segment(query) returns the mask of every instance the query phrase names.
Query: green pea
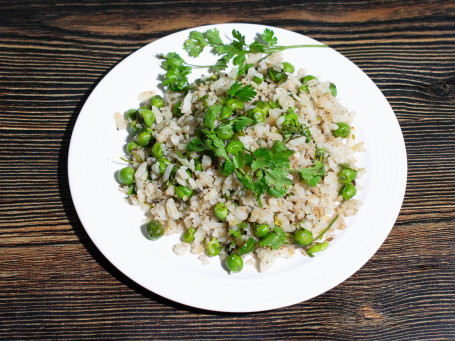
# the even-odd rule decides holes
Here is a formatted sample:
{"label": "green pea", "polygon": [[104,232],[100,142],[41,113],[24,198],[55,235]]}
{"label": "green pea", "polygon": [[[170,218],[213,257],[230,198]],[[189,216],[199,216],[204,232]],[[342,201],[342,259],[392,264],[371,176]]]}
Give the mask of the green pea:
{"label": "green pea", "polygon": [[175,188],[175,192],[178,198],[179,198],[185,201],[190,199],[189,198],[193,195],[193,190],[185,186],[178,186],[176,187]]}
{"label": "green pea", "polygon": [[155,143],[152,148],[152,154],[156,159],[163,157],[164,153],[162,149],[162,144],[160,143]]}
{"label": "green pea", "polygon": [[138,133],[139,129],[138,127],[137,129],[137,124],[135,120],[134,120],[129,123],[129,130],[130,134],[134,136],[135,135]]}
{"label": "green pea", "polygon": [[207,254],[211,257],[215,256],[219,254],[221,250],[221,247],[219,242],[216,238],[212,238],[212,240],[207,243],[206,246],[206,250]]}
{"label": "green pea", "polygon": [[349,136],[350,132],[350,127],[347,123],[341,122],[336,123],[339,129],[337,129],[332,131],[332,132],[335,137],[339,137],[346,138]]}
{"label": "green pea", "polygon": [[127,152],[130,153],[135,149],[139,147],[137,143],[133,141],[130,141],[127,145]]}
{"label": "green pea", "polygon": [[179,117],[183,116],[183,112],[182,114],[180,106],[181,106],[181,101],[179,101],[175,103],[173,107],[173,114],[177,117]]}
{"label": "green pea", "polygon": [[138,135],[137,140],[138,144],[142,146],[146,146],[150,143],[152,139],[152,135],[151,130],[147,128],[148,129],[145,129]]}
{"label": "green pea", "polygon": [[264,122],[266,118],[266,113],[264,110],[264,109],[259,108],[255,108],[251,110],[247,114],[249,118],[253,119],[253,124],[257,124],[261,122]]}
{"label": "green pea", "polygon": [[302,83],[305,83],[311,80],[318,80],[318,78],[312,75],[308,75],[304,77],[301,80]]}
{"label": "green pea", "polygon": [[194,240],[194,235],[196,231],[196,229],[192,227],[191,227],[184,233],[183,237],[183,241],[187,243],[192,243]]}
{"label": "green pea", "polygon": [[353,182],[356,178],[357,173],[355,170],[348,168],[343,168],[339,171],[338,176],[338,178],[341,183],[348,184]]}
{"label": "green pea", "polygon": [[223,140],[226,140],[231,139],[234,133],[233,129],[232,124],[226,123],[222,123],[217,127],[216,132],[219,138]]}
{"label": "green pea", "polygon": [[222,221],[225,221],[227,216],[229,212],[228,209],[224,203],[217,203],[214,207],[214,213],[216,217]]}
{"label": "green pea", "polygon": [[201,171],[203,170],[201,161],[198,159],[194,159],[195,171]]}
{"label": "green pea", "polygon": [[129,185],[133,184],[135,171],[133,168],[129,167],[125,167],[120,170],[118,174],[118,179],[121,184],[125,185]]}
{"label": "green pea", "polygon": [[254,82],[258,85],[259,85],[263,82],[263,78],[258,76],[254,76],[253,79]]}
{"label": "green pea", "polygon": [[126,119],[127,119],[131,121],[136,120],[137,116],[137,110],[135,109],[130,109],[126,111],[125,114]]}
{"label": "green pea", "polygon": [[148,239],[152,240],[156,240],[163,236],[164,234],[164,230],[161,223],[157,221],[153,220],[147,223],[145,229],[145,234]]}
{"label": "green pea", "polygon": [[295,69],[293,65],[288,62],[284,62],[282,63],[283,67],[283,71],[289,73],[294,73]]}
{"label": "green pea", "polygon": [[240,100],[233,98],[231,98],[226,101],[226,106],[234,111],[237,109],[243,109],[244,107],[244,103]]}
{"label": "green pea", "polygon": [[160,159],[159,157],[157,161],[159,164],[159,173],[162,175],[165,171],[168,165],[172,163],[166,158],[162,157]]}
{"label": "green pea", "polygon": [[316,244],[310,247],[307,251],[308,255],[312,256],[313,254],[314,253],[319,252],[324,250],[328,248],[329,243],[328,241],[324,241],[324,242]]}
{"label": "green pea", "polygon": [[309,88],[308,84],[304,84],[298,89],[302,92],[309,93]]}
{"label": "green pea", "polygon": [[160,108],[164,106],[164,101],[162,97],[158,95],[154,95],[150,100],[150,103],[151,107],[156,106],[154,107]]}
{"label": "green pea", "polygon": [[233,109],[227,106],[223,106],[223,107],[220,114],[220,120],[226,120],[230,117],[231,117],[233,113]]}
{"label": "green pea", "polygon": [[313,241],[313,236],[311,232],[309,230],[305,229],[300,229],[294,232],[294,240],[297,245],[301,246],[305,246],[310,245]]}
{"label": "green pea", "polygon": [[226,151],[231,154],[234,155],[242,151],[243,151],[244,147],[243,143],[239,140],[232,140],[234,141],[230,141],[226,147]]}
{"label": "green pea", "polygon": [[350,184],[344,184],[340,190],[340,194],[344,200],[348,200],[355,196],[356,194],[356,189],[354,185],[349,183]]}
{"label": "green pea", "polygon": [[146,109],[139,109],[138,111],[141,116],[142,117],[144,122],[147,127],[151,127],[155,121],[155,115],[152,110]]}
{"label": "green pea", "polygon": [[269,226],[266,224],[259,224],[254,227],[254,233],[256,236],[261,238],[267,236],[269,232]]}
{"label": "green pea", "polygon": [[227,269],[231,272],[237,273],[241,271],[243,268],[243,261],[240,255],[233,253],[226,258],[225,262]]}
{"label": "green pea", "polygon": [[337,89],[335,84],[334,83],[330,83],[329,89],[333,97],[336,97],[337,95]]}

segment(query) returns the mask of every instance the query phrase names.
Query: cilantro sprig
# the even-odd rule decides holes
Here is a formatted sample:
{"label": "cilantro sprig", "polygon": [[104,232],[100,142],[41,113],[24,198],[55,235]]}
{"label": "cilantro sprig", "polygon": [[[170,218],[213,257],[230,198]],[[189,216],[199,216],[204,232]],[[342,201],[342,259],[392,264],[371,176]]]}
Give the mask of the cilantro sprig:
{"label": "cilantro sprig", "polygon": [[[246,55],[250,53],[262,53],[269,54],[282,51],[289,49],[311,47],[329,47],[326,45],[318,45],[310,44],[285,46],[283,45],[277,45],[278,40],[273,31],[267,28],[251,44],[247,44],[245,36],[235,29],[232,32],[232,41],[229,43],[224,43],[220,36],[219,30],[215,28],[203,32],[195,31],[191,31],[188,38],[184,43],[183,48],[191,57],[199,57],[206,47],[210,47],[213,54],[219,56],[218,60],[212,65],[196,65],[186,62],[179,54],[172,52],[165,55],[159,53],[158,58],[163,59],[162,67],[167,71],[163,78],[163,85],[175,92],[184,92],[190,90],[190,85],[188,77],[194,67],[201,68],[208,68],[211,73],[218,73],[226,69],[232,60],[233,65],[238,66],[244,75],[250,65],[245,63]],[[250,97],[251,91],[243,90],[246,92],[245,99]],[[243,93],[234,95],[241,97]]]}
{"label": "cilantro sprig", "polygon": [[191,31],[189,39],[184,43],[184,49],[193,57],[198,57],[206,46],[210,46],[214,54],[221,56],[215,64],[210,67],[211,71],[215,72],[219,72],[227,68],[229,61],[232,60],[234,65],[239,65],[243,64],[246,58],[246,54],[251,53],[264,53],[268,54],[295,48],[312,47],[328,47],[325,45],[315,45],[311,44],[303,45],[291,45],[289,46],[277,45],[278,40],[273,31],[267,28],[251,44],[247,44],[245,36],[235,29],[232,32],[233,39],[231,43],[225,44],[220,37],[218,29],[214,28],[203,33],[195,31]]}
{"label": "cilantro sprig", "polygon": [[278,226],[274,226],[274,228],[272,232],[271,232],[260,241],[260,245],[261,247],[265,247],[267,246],[272,248],[273,249],[278,250],[282,245],[287,243],[289,242],[285,232],[284,233],[283,229]]}
{"label": "cilantro sprig", "polygon": [[314,166],[301,169],[296,171],[304,182],[313,187],[317,185],[321,180],[322,179],[321,177],[325,175],[325,165],[321,162],[316,160]]}

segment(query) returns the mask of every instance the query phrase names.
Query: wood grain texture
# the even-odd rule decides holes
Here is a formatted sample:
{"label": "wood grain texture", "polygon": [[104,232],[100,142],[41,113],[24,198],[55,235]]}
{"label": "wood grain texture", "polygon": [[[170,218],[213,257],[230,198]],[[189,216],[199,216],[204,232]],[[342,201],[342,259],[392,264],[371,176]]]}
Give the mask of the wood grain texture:
{"label": "wood grain texture", "polygon": [[[0,171],[0,340],[27,339],[146,339],[253,340],[292,339],[455,340],[455,1],[346,1],[210,1],[182,0],[133,2],[121,1],[21,1],[0,1]],[[330,45],[354,62],[373,79],[392,105],[404,134],[408,156],[408,184],[402,210],[389,237],[373,258],[351,278],[332,290],[307,302],[274,311],[242,315],[205,312],[176,304],[143,289],[117,271],[100,253],[87,236],[74,210],[69,191],[66,164],[71,132],[83,103],[99,80],[123,58],[151,41],[185,28],[223,22],[247,22],[273,25],[302,33]]]}

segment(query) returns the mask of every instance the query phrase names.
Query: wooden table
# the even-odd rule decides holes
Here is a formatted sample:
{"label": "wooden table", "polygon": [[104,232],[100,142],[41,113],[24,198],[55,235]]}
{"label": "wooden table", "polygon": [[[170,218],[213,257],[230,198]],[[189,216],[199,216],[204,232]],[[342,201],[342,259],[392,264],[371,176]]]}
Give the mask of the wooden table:
{"label": "wooden table", "polygon": [[[455,339],[455,4],[451,1],[255,1],[174,1],[122,2],[119,1],[0,1],[0,139],[1,143],[0,270],[0,339],[180,339],[361,339],[390,340]],[[305,34],[329,45],[348,57],[372,78],[393,106],[405,137],[409,168],[407,189],[401,213],[391,233],[379,251],[361,270],[336,288],[307,302],[274,311],[237,315],[200,311],[168,301],[140,287],[115,269],[100,253],[88,237],[77,216],[70,195],[67,176],[67,154],[71,133],[82,105],[99,80],[122,59],[145,44],[176,31],[194,26],[223,22],[248,22],[272,25]]]}

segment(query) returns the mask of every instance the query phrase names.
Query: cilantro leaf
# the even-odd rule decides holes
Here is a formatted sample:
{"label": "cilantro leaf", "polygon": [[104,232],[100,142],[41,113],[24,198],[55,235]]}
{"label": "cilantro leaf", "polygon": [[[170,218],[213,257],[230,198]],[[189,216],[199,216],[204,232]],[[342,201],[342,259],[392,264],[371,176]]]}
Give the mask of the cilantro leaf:
{"label": "cilantro leaf", "polygon": [[249,85],[244,85],[235,95],[235,96],[244,102],[247,102],[254,98],[256,96],[256,92],[253,87],[254,86],[247,84]]}
{"label": "cilantro leaf", "polygon": [[294,151],[290,150],[285,146],[283,142],[279,141],[275,141],[270,149],[261,148],[257,149],[253,152],[255,159],[251,165],[253,172],[259,169],[262,169],[268,167],[275,168],[275,167],[288,169],[290,164],[289,157],[294,154]]}
{"label": "cilantro leaf", "polygon": [[241,82],[237,81],[235,81],[228,90],[227,93],[232,96],[233,96],[239,91],[243,84]]}
{"label": "cilantro leaf", "polygon": [[229,157],[226,151],[224,143],[216,134],[214,131],[204,130],[203,131],[203,132],[207,137],[206,143],[215,154],[218,157],[222,157],[226,159],[227,160],[229,160]]}
{"label": "cilantro leaf", "polygon": [[242,238],[242,237],[239,231],[231,229],[230,230],[229,228],[228,233],[231,235],[236,238]]}
{"label": "cilantro leaf", "polygon": [[267,192],[274,197],[282,197],[287,192],[289,188],[292,184],[292,181],[287,177],[289,174],[288,170],[281,168],[275,168],[272,170],[266,170],[263,178],[266,184],[268,185]]}
{"label": "cilantro leaf", "polygon": [[278,250],[281,246],[287,242],[284,231],[279,227],[275,226],[273,230],[273,232],[271,232],[260,241],[260,246],[263,247],[269,246],[273,249]]}
{"label": "cilantro leaf", "polygon": [[240,82],[236,80],[231,86],[228,91],[228,94],[239,99],[244,102],[248,102],[249,101],[256,96],[256,92],[252,86],[248,84],[249,85],[244,85]]}
{"label": "cilantro leaf", "polygon": [[253,190],[254,186],[254,184],[249,175],[245,175],[240,172],[236,169],[235,172],[239,180],[247,190]]}
{"label": "cilantro leaf", "polygon": [[226,160],[221,166],[221,171],[223,175],[223,176],[227,177],[228,176],[234,172],[235,168],[234,162],[233,162],[230,160]]}
{"label": "cilantro leaf", "polygon": [[234,154],[232,159],[235,167],[241,169],[244,167],[245,163],[244,157],[244,153],[243,152],[239,152],[241,153]]}
{"label": "cilantro leaf", "polygon": [[307,167],[303,169],[299,170],[297,170],[297,172],[302,180],[309,185],[314,187],[315,186],[321,181],[321,176],[325,175],[325,166],[322,162],[316,161],[314,166],[312,167]]}
{"label": "cilantro leaf", "polygon": [[257,41],[254,41],[249,47],[249,52],[252,53],[263,53],[264,51],[264,45],[261,43]]}
{"label": "cilantro leaf", "polygon": [[219,72],[224,70],[227,68],[230,58],[229,59],[226,55],[217,60],[217,61],[214,65],[210,67],[210,71],[212,72],[219,73]]}
{"label": "cilantro leaf", "polygon": [[232,32],[232,35],[235,40],[234,41],[232,44],[237,50],[243,50],[243,47],[246,46],[245,37],[246,36],[240,35],[242,34],[238,31],[234,29]]}
{"label": "cilantro leaf", "polygon": [[219,35],[219,30],[215,28],[214,29],[208,30],[205,33],[206,39],[207,37],[208,42],[211,46],[224,45]]}
{"label": "cilantro leaf", "polygon": [[158,55],[158,58],[164,59],[162,66],[167,72],[164,77],[163,84],[164,86],[168,86],[171,90],[175,92],[182,91],[189,89],[189,82],[187,76],[191,73],[192,69],[177,53],[172,52],[165,55]]}
{"label": "cilantro leaf", "polygon": [[[235,57],[234,56],[233,63],[235,65],[241,65],[245,62],[246,58],[245,54],[247,53],[242,52],[240,53]],[[246,65],[245,63],[244,65]]]}
{"label": "cilantro leaf", "polygon": [[208,107],[205,112],[204,123],[205,126],[211,130],[213,130],[215,121],[222,108],[222,104],[215,104]]}
{"label": "cilantro leaf", "polygon": [[197,31],[191,31],[189,35],[189,39],[186,40],[183,47],[184,47],[185,52],[186,50],[190,56],[194,57],[198,57],[204,48],[207,44],[203,34],[201,32]]}
{"label": "cilantro leaf", "polygon": [[196,151],[201,152],[199,151],[210,150],[210,148],[206,145],[198,138],[195,138],[189,142],[186,147],[186,150],[189,152]]}
{"label": "cilantro leaf", "polygon": [[264,42],[268,43],[269,46],[272,46],[277,44],[278,40],[274,35],[274,32],[271,30],[267,28],[266,28],[261,36],[261,37]]}
{"label": "cilantro leaf", "polygon": [[246,242],[239,250],[238,252],[240,256],[244,255],[253,251],[254,251],[255,248],[257,244],[257,240],[255,238],[251,237],[246,241]]}
{"label": "cilantro leaf", "polygon": [[260,149],[256,149],[253,153],[253,155],[255,158],[251,164],[252,171],[255,172],[256,170],[266,168],[270,164],[271,156],[270,152],[267,149],[263,148],[258,148]]}
{"label": "cilantro leaf", "polygon": [[233,125],[233,128],[234,132],[238,132],[241,131],[249,125],[253,123],[253,121],[251,118],[244,116],[240,116],[242,117],[238,117],[230,121],[229,123]]}

